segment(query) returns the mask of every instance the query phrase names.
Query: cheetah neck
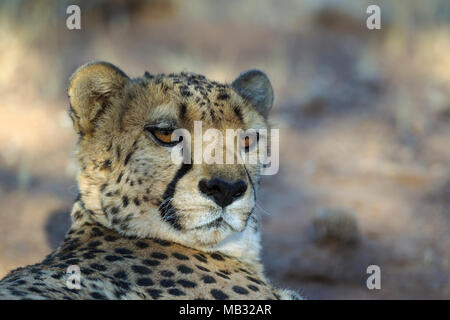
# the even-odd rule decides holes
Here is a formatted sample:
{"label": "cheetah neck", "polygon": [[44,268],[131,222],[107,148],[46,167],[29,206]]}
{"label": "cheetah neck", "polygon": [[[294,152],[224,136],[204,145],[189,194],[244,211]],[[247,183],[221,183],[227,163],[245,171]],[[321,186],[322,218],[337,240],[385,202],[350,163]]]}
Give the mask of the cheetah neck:
{"label": "cheetah neck", "polygon": [[[212,246],[202,246],[188,245],[184,243],[180,243],[181,244],[199,250],[207,252],[221,252],[225,254],[236,258],[242,261],[258,266],[261,272],[264,270],[260,262],[261,239],[259,229],[258,220],[255,216],[251,216],[248,221],[247,225],[243,231],[234,233]],[[80,229],[87,224],[98,223],[109,229],[113,229],[107,220],[100,214],[95,211],[90,210],[86,208],[84,202],[79,198],[74,204],[71,212],[72,224],[71,229]],[[152,237],[164,239],[172,242],[179,243],[176,239],[169,238],[165,239],[164,238],[163,234],[151,235],[153,234],[148,234],[140,237],[145,238],[152,238]]]}
{"label": "cheetah neck", "polygon": [[[260,261],[261,239],[258,227],[258,222],[256,218],[250,219],[245,229],[241,232],[234,233],[219,242],[216,246],[212,247],[210,251],[218,251],[255,265],[260,265]],[[260,270],[262,272],[262,265]]]}

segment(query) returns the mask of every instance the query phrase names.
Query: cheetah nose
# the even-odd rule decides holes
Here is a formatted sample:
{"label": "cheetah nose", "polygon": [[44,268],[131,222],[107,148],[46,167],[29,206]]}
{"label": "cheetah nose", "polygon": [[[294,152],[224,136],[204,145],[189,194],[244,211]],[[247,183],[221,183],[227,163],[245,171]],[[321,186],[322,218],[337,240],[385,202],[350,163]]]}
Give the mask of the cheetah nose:
{"label": "cheetah nose", "polygon": [[203,179],[199,182],[199,190],[204,194],[210,198],[218,205],[223,208],[229,205],[244,194],[247,188],[247,183],[240,179],[233,182],[231,182],[218,178],[214,178],[209,180]]}

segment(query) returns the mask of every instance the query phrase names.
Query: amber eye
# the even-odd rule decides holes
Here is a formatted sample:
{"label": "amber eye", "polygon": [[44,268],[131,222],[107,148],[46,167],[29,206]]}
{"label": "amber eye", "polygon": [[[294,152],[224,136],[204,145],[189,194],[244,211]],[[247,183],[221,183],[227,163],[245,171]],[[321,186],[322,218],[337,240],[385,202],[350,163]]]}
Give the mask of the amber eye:
{"label": "amber eye", "polygon": [[254,148],[257,144],[259,139],[259,135],[258,133],[255,133],[247,135],[241,137],[241,148],[242,148],[247,152],[254,149]]}
{"label": "amber eye", "polygon": [[172,134],[174,130],[175,129],[169,128],[148,127],[145,129],[152,134],[151,135],[162,145],[165,146],[173,146],[177,144],[182,141],[182,137],[177,141],[172,141]]}
{"label": "amber eye", "polygon": [[170,143],[172,142],[171,140],[172,132],[174,131],[165,129],[163,130],[158,129],[154,131],[154,133],[155,137],[162,142],[166,143]]}

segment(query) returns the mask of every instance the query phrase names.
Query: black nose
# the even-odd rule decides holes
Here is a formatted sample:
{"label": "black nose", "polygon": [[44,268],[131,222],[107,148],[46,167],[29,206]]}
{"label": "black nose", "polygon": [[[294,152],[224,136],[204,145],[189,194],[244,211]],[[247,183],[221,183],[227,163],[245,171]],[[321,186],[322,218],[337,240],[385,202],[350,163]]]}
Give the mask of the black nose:
{"label": "black nose", "polygon": [[214,178],[209,180],[203,179],[199,182],[199,190],[203,193],[209,197],[214,200],[215,203],[223,208],[227,206],[243,195],[247,189],[247,185],[244,181],[240,179],[233,182],[229,182],[219,178]]}

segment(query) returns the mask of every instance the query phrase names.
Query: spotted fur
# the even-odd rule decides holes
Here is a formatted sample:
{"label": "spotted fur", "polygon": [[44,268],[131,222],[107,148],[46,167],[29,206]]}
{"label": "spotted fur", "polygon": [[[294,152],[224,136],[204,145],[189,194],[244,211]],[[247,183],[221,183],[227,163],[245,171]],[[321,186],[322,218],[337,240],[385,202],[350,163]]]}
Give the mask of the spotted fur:
{"label": "spotted fur", "polygon": [[[267,129],[267,114],[272,105],[273,95],[269,80],[262,72],[253,70],[243,74],[231,84],[221,84],[194,73],[164,74],[152,75],[146,72],[142,78],[131,79],[115,66],[104,62],[93,62],[79,68],[71,78],[69,86],[70,115],[80,139],[75,154],[80,168],[78,179],[80,193],[72,209],[72,225],[62,244],[39,264],[14,270],[0,281],[0,298],[15,299],[292,299],[300,298],[295,292],[273,288],[264,275],[259,256],[260,242],[257,217],[254,211],[260,171],[259,165],[241,164],[226,165],[210,164],[177,164],[170,160],[172,148],[160,144],[146,129],[150,126],[168,125],[193,131],[194,121],[202,121],[203,129]],[[241,181],[248,187],[232,203],[223,208],[199,190],[199,181],[219,178],[225,181]],[[66,283],[70,274],[65,273],[70,265],[79,265],[81,273],[81,290],[69,289]]]}

